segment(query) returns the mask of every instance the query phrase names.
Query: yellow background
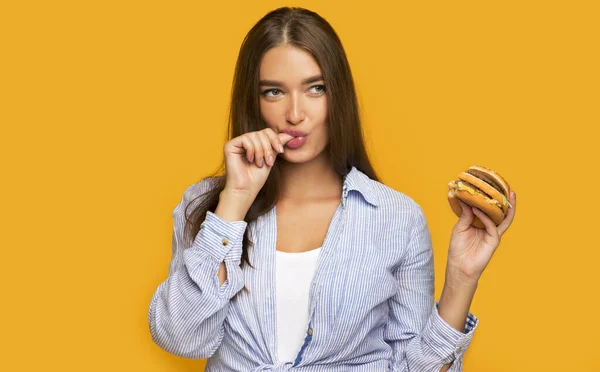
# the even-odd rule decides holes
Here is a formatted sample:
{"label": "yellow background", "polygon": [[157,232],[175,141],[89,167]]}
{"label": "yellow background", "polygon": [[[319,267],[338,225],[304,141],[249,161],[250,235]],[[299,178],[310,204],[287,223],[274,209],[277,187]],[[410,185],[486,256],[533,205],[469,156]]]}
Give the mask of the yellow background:
{"label": "yellow background", "polygon": [[186,187],[217,168],[221,159],[233,69],[241,41],[251,26],[270,10],[283,5],[300,5],[318,12],[334,26],[345,45],[358,88],[370,153],[383,182],[413,197],[425,210],[435,248],[436,300],[441,295],[450,231],[456,220],[446,202],[447,182],[473,163],[486,165],[502,173],[519,195],[517,216],[482,278],[471,309],[481,322],[465,358],[464,371],[600,371],[598,263],[600,259],[598,230],[599,91],[599,13],[596,1],[418,2],[388,2],[304,1],[292,3],[277,1],[164,2],[148,1],[5,1],[0,7],[0,99],[2,189],[0,370],[7,371],[202,371],[203,362],[187,360],[167,354],[151,342],[146,315],[153,291],[166,276],[171,255],[172,211]]}

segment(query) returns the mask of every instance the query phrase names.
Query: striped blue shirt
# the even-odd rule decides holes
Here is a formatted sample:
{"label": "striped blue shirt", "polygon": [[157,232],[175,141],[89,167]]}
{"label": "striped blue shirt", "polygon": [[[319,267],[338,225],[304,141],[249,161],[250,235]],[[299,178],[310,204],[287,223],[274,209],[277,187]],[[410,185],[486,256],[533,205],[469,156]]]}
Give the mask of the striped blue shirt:
{"label": "striped blue shirt", "polygon": [[[172,244],[173,254],[167,279],[158,286],[150,303],[148,316],[152,340],[166,351],[186,358],[208,358],[205,371],[289,371],[368,372],[373,371],[438,372],[443,365],[453,361],[450,372],[462,371],[462,360],[478,323],[478,318],[469,312],[463,332],[457,331],[439,316],[434,296],[434,257],[429,229],[422,208],[408,196],[372,179],[354,167],[344,179],[341,201],[332,219],[321,250],[309,297],[309,317],[303,344],[294,362],[281,363],[277,360],[275,279],[276,241],[276,207],[250,223],[242,221],[228,222],[209,211],[190,248],[183,245],[184,207],[195,197],[213,186],[212,179],[208,178],[189,186],[173,211],[174,225]],[[249,249],[249,258],[254,267],[240,268],[243,235],[247,227],[255,245]],[[223,260],[227,271],[227,280],[221,286],[217,274]]]}

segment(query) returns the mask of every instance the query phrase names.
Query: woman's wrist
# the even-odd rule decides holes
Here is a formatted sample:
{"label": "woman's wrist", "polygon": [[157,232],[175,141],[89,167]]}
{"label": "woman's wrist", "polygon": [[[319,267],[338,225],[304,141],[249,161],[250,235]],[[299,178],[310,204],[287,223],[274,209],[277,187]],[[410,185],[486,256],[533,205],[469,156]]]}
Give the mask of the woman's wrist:
{"label": "woman's wrist", "polygon": [[215,214],[222,219],[229,222],[241,221],[244,220],[246,214],[254,200],[254,197],[245,191],[240,191],[225,189],[220,193],[219,202],[215,211]]}

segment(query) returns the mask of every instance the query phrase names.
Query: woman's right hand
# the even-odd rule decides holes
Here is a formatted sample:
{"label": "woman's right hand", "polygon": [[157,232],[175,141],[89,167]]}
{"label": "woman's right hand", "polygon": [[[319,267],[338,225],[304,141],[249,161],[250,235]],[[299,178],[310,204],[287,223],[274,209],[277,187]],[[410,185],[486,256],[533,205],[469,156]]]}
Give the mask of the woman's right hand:
{"label": "woman's right hand", "polygon": [[246,133],[230,140],[224,146],[224,151],[226,171],[226,180],[225,191],[249,195],[253,200],[264,185],[278,154],[283,153],[285,144],[293,138],[293,136],[283,133],[276,134],[270,127],[262,130],[253,132]]}

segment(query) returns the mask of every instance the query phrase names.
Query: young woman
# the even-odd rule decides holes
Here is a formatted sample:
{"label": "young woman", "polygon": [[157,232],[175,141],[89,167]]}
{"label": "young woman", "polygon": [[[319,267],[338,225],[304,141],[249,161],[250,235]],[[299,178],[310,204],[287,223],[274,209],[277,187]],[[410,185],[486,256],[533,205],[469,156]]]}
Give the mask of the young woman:
{"label": "young woman", "polygon": [[[434,270],[431,240],[423,211],[411,198],[380,183],[368,159],[363,141],[354,84],[342,44],[331,26],[317,14],[301,8],[281,8],[268,13],[248,33],[241,48],[235,72],[230,115],[230,139],[224,146],[225,175],[206,178],[186,188],[180,203],[174,210],[173,255],[167,279],[157,288],[149,308],[149,322],[153,341],[168,352],[190,358],[208,358],[206,371],[461,371],[463,357],[479,320],[468,311],[480,277],[514,216],[515,196],[511,195],[512,209],[499,227],[480,211],[461,204],[464,212],[452,231],[444,287],[440,300],[434,303]],[[487,224],[485,230],[469,226],[475,215]]]}

